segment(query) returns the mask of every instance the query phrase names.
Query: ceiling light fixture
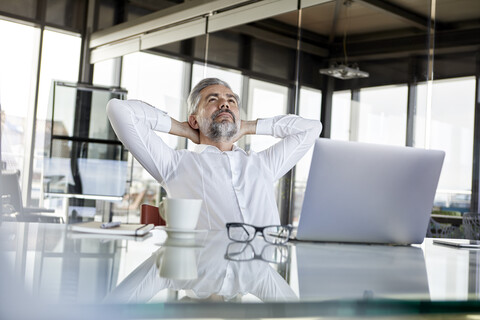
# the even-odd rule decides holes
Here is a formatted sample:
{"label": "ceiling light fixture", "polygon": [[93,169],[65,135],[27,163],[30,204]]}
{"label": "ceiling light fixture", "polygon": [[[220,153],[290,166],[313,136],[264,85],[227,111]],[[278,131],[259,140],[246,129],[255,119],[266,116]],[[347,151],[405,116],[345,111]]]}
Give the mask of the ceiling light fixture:
{"label": "ceiling light fixture", "polygon": [[365,71],[360,70],[356,64],[350,66],[343,64],[334,64],[327,68],[318,70],[322,74],[344,80],[359,78],[365,78],[369,77],[369,73]]}
{"label": "ceiling light fixture", "polygon": [[369,77],[369,73],[365,71],[361,71],[356,63],[354,64],[348,64],[348,59],[346,47],[347,28],[348,22],[348,8],[352,4],[353,0],[346,0],[344,1],[346,20],[343,37],[344,63],[335,63],[330,65],[329,68],[320,69],[318,73],[322,74],[340,79],[345,80],[360,78],[365,78]]}

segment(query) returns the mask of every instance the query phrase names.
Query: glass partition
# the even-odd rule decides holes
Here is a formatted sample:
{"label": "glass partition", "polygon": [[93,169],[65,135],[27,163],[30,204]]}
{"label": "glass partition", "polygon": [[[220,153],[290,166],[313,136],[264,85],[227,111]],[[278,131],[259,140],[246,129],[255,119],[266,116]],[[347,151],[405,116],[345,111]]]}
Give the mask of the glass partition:
{"label": "glass partition", "polygon": [[[215,76],[228,80],[243,100],[242,117],[249,119],[285,113],[294,113],[309,117],[320,117],[323,124],[322,136],[327,138],[404,146],[431,147],[422,141],[434,141],[433,122],[424,117],[449,117],[449,110],[434,106],[444,100],[441,91],[437,90],[432,77],[449,79],[473,74],[475,69],[473,36],[477,26],[478,12],[467,7],[476,8],[477,4],[469,0],[460,8],[453,8],[448,1],[420,2],[393,0],[386,4],[357,1],[304,1],[300,3],[301,9],[285,9],[283,1],[272,7],[270,17],[261,7],[261,2],[244,6],[258,6],[249,17],[240,13],[243,5],[218,11],[207,17],[207,30],[215,30],[205,34],[167,43],[147,50],[149,54],[182,60],[186,67],[175,74],[175,83],[183,83],[179,99],[185,99],[189,89],[203,77]],[[286,195],[287,201],[279,204],[284,221],[296,221],[301,205],[306,173],[310,165],[308,160],[302,160],[297,167],[300,173],[289,172],[280,186],[282,198]],[[469,204],[471,165],[473,138],[462,140],[462,152],[457,158],[462,160],[445,166],[442,176],[460,170],[462,182],[461,201],[465,211]],[[246,150],[258,150],[272,144],[274,140],[263,144],[257,141],[259,137],[251,136],[238,142]],[[463,87],[470,92],[461,96],[468,108],[464,117],[472,116],[474,90],[470,84]],[[143,69],[134,67],[129,55],[124,57],[123,68],[131,73]],[[181,119],[186,116],[184,102],[171,113]],[[219,26],[217,14],[221,16],[231,10],[228,21],[224,20],[226,27]],[[315,92],[315,98],[304,107],[306,92]],[[148,85],[141,85],[146,94],[161,95]],[[146,75],[142,74],[133,80],[131,86],[139,85]],[[474,125],[471,121],[466,130],[471,133]],[[265,88],[276,88],[268,91],[272,96],[265,96]],[[454,152],[448,150],[447,163]],[[172,141],[172,147],[185,147],[181,143],[176,146]],[[158,73],[158,81],[162,81],[163,75]],[[262,96],[273,103],[261,101]],[[144,60],[145,65],[154,65]],[[435,145],[442,150],[444,145]]]}
{"label": "glass partition", "polygon": [[[292,216],[291,220],[293,225],[297,225],[303,203],[304,195],[310,168],[313,151],[313,147],[311,147],[304,157],[299,161],[295,167],[295,178],[293,188],[294,192],[293,195]],[[301,87],[300,92],[298,110],[299,115],[308,119],[320,119],[321,113],[322,95],[320,90],[305,87]]]}
{"label": "glass partition", "polygon": [[[471,196],[473,157],[474,118],[475,104],[475,77],[457,78],[433,81],[432,92],[431,111],[427,117],[425,109],[420,109],[416,116],[415,146],[444,150],[446,154],[435,203],[437,211],[441,210],[445,211],[468,212],[470,208]],[[425,99],[428,90],[426,82],[418,85],[418,99]]]}
{"label": "glass partition", "polygon": [[[183,84],[184,64],[182,61],[153,54],[139,52],[127,55],[123,57],[123,63],[121,83],[129,92],[128,98],[142,100],[166,112],[172,117],[176,119],[183,118],[182,109],[184,103],[183,90]],[[179,138],[174,136],[163,133],[159,133],[163,140],[172,148],[176,148],[179,143]]]}
{"label": "glass partition", "polygon": [[53,82],[51,101],[49,108],[49,115],[45,145],[45,153],[43,173],[44,183],[44,193],[50,197],[61,196],[83,198],[122,197],[125,192],[125,184],[127,180],[127,162],[125,149],[117,139],[111,127],[104,111],[108,101],[113,98],[123,98],[127,92],[120,89],[111,89],[104,87],[95,87],[59,82]]}
{"label": "glass partition", "polygon": [[[184,121],[184,76],[186,69],[185,63],[180,60],[170,58],[154,53],[139,52],[123,56],[121,79],[121,85],[129,91],[128,98],[142,100],[168,113],[172,118]],[[127,215],[127,222],[140,222],[140,204],[158,205],[162,195],[159,183],[129,154],[131,162],[132,181],[128,193],[123,198],[121,202],[113,204],[113,211],[115,215],[120,216]],[[165,133],[157,133],[170,148],[185,148],[185,139]]]}
{"label": "glass partition", "polygon": [[[115,95],[112,91],[83,90],[57,84],[50,115],[45,118],[52,79],[77,82],[82,39],[77,35],[55,32],[50,29],[61,24],[70,32],[84,31],[86,19],[77,20],[81,13],[59,14],[69,8],[87,11],[86,3],[96,3],[92,29],[104,31],[125,21],[131,25],[148,20],[148,16],[179,5],[187,11],[191,7],[221,3],[222,7],[194,17],[178,14],[178,21],[152,28],[145,36],[176,27],[190,19],[204,21],[206,26],[192,36],[184,34],[147,50],[140,50],[141,45],[106,62],[96,62],[94,84],[128,88],[129,98],[144,100],[184,122],[187,115],[185,99],[192,86],[201,78],[213,76],[227,80],[243,100],[242,117],[252,119],[290,113],[322,120],[322,138],[444,150],[446,155],[427,235],[434,237],[463,237],[466,227],[457,225],[466,211],[478,211],[479,133],[479,59],[480,1],[345,0],[211,1],[73,1],[23,0],[24,6],[0,1],[0,14],[9,13],[9,19],[26,18],[34,27],[0,21],[0,39],[9,44],[0,53],[0,95],[2,107],[2,155],[8,167],[23,169],[33,162],[27,187],[32,190],[34,199],[61,210],[73,221],[96,218],[126,222],[139,222],[141,203],[157,204],[166,191],[131,157],[113,133],[104,114],[105,103]],[[274,252],[290,257],[287,263],[252,261],[272,268],[271,276],[287,283],[301,299],[282,305],[288,313],[300,310],[310,317],[335,314],[406,314],[421,313],[436,316],[447,313],[477,313],[480,288],[479,255],[477,251],[444,248],[427,239],[422,245],[393,247],[401,253],[392,261],[392,247],[376,246],[353,246],[332,244],[333,250],[298,243]],[[82,282],[87,274],[71,249],[82,247],[87,260],[103,251],[105,258],[97,263],[87,263],[106,277],[103,282],[91,276],[92,291],[104,293],[123,287],[122,280],[136,278],[150,261],[149,285],[158,280],[157,251],[166,235],[159,230],[143,241],[114,240],[121,254],[115,255],[105,240],[77,239],[65,236],[66,229],[44,224],[29,225],[5,223],[9,265],[17,267],[19,275],[27,275],[26,287],[35,289],[46,280],[58,281],[60,269],[67,281],[61,293],[71,288],[71,275]],[[298,223],[310,165],[310,152],[277,183],[277,201],[282,222]],[[187,304],[193,300],[187,291],[171,290],[149,299],[152,309],[141,304],[123,306],[148,318],[163,316],[164,310],[183,310],[185,317],[197,317],[194,309],[178,307],[178,299]],[[232,295],[225,307],[240,319],[252,305],[238,305],[239,301],[256,301],[266,318],[276,313],[280,304],[264,303],[247,296]],[[224,259],[238,254],[223,239],[212,247],[220,262],[240,270],[252,267],[250,263],[234,264]],[[237,144],[248,151],[261,151],[277,141],[270,137],[248,136]],[[65,251],[65,261],[54,256],[55,262],[30,244],[45,236],[47,251]],[[192,147],[188,141],[165,134],[160,135],[170,147],[179,149]],[[406,263],[400,272],[375,273],[375,268],[401,266],[395,259]],[[52,277],[42,277],[38,264],[46,263],[42,270],[53,271]],[[395,285],[389,295],[382,295],[382,290],[389,281]],[[321,284],[302,277],[313,270]],[[186,248],[199,252],[209,248],[207,241],[200,246]],[[269,253],[261,245],[253,250],[257,256]],[[35,136],[36,148],[22,142]],[[88,294],[87,299],[98,301],[96,294]],[[202,257],[212,266],[212,259],[202,253]],[[215,18],[223,15],[225,27]],[[219,268],[209,268],[217,277]],[[357,265],[350,268],[350,256]],[[344,276],[337,281],[331,274]],[[42,22],[35,19],[43,12]],[[254,11],[241,11],[256,6]],[[351,299],[339,304],[338,299]]]}
{"label": "glass partition", "polygon": [[406,126],[408,89],[406,85],[400,85],[398,86],[377,87],[361,89],[359,95],[359,103],[354,105],[357,110],[355,111],[356,119],[350,119],[355,122],[350,125],[356,129],[353,134],[356,138],[350,140],[365,142],[404,146],[406,141]]}
{"label": "glass partition", "polygon": [[333,93],[332,98],[331,126],[330,138],[340,140],[346,141],[353,140],[351,136],[352,131],[351,126],[352,104],[354,103],[351,99],[351,91],[337,91]]}
{"label": "glass partition", "polygon": [[[257,119],[273,117],[277,115],[287,114],[288,93],[288,89],[286,86],[278,85],[254,79],[250,79],[249,83],[248,98],[248,114],[251,119]],[[279,141],[279,139],[269,136],[257,135],[247,136],[249,141],[250,149],[257,152],[264,150]]]}

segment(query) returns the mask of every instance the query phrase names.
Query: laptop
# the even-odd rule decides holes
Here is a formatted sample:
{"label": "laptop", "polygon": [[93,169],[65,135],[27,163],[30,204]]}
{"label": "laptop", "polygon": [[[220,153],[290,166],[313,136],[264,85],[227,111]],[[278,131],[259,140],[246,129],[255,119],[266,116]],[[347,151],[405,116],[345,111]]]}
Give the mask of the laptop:
{"label": "laptop", "polygon": [[442,166],[445,155],[444,151],[340,141],[321,138],[316,140],[300,218],[296,236],[296,240],[390,244],[405,245],[422,243],[425,237]]}

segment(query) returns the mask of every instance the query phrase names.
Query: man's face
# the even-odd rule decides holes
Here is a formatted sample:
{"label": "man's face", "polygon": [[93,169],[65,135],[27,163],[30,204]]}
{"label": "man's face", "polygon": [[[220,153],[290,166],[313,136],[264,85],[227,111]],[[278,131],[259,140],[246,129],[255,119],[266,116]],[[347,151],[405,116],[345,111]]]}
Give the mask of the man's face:
{"label": "man's face", "polygon": [[199,130],[206,136],[214,141],[227,141],[237,134],[240,127],[240,117],[238,103],[232,91],[226,87],[221,85],[213,85],[207,87],[200,92],[201,98],[196,117],[199,126]]}

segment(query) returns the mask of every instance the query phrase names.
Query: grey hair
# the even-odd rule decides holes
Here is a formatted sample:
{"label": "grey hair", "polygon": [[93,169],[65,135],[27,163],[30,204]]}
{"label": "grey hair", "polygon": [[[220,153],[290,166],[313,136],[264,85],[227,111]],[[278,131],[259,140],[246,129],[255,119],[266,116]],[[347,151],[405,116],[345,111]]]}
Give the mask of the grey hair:
{"label": "grey hair", "polygon": [[[206,78],[197,83],[197,84],[191,91],[189,95],[187,100],[188,110],[188,115],[192,115],[197,113],[199,104],[201,99],[201,95],[200,92],[204,89],[209,86],[216,85],[220,85],[224,86],[233,91],[228,83],[224,81],[217,78]],[[240,99],[237,94],[233,93],[234,96],[237,101],[237,104],[240,108]]]}

